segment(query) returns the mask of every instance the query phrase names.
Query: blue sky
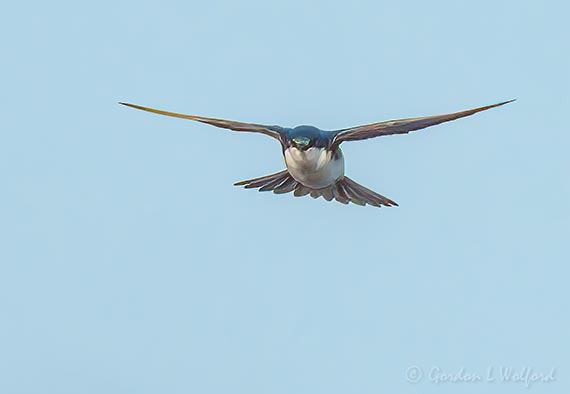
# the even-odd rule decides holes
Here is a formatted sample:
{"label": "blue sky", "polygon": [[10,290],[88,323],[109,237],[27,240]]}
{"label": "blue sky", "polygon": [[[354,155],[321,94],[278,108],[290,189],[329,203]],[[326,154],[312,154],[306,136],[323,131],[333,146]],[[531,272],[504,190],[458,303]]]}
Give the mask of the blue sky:
{"label": "blue sky", "polygon": [[[526,384],[514,381],[435,383],[437,373],[482,375],[505,367],[555,373],[556,382],[532,384],[534,394],[569,391],[568,236],[570,230],[568,132],[564,119],[570,103],[568,5],[562,1],[398,2],[261,1],[143,2],[11,2],[2,12],[2,114],[0,168],[2,172],[0,274],[0,393],[435,393],[527,393]],[[344,144],[347,173],[354,180],[397,201],[401,207],[376,209],[239,189],[231,183],[284,169],[279,144],[263,135],[230,132],[202,124],[148,114],[116,105],[124,101],[198,115],[288,126],[309,123],[328,130],[395,118],[431,115],[484,105],[517,97],[514,104],[412,134]],[[405,374],[414,366],[423,371],[418,383],[411,383]]]}

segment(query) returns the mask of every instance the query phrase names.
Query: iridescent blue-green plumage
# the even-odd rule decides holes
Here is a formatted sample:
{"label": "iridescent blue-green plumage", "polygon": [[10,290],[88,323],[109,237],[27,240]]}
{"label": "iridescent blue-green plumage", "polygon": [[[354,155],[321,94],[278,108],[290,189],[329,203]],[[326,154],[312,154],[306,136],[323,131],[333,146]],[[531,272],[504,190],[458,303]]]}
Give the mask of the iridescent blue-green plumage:
{"label": "iridescent blue-green plumage", "polygon": [[289,128],[273,125],[265,125],[189,115],[159,110],[126,103],[121,104],[138,109],[163,115],[193,120],[236,131],[253,132],[262,133],[278,140],[281,144],[287,169],[277,173],[236,183],[247,188],[257,188],[261,191],[272,191],[277,194],[293,192],[295,196],[310,195],[314,198],[322,197],[329,201],[333,199],[345,204],[351,202],[359,205],[386,206],[398,205],[393,201],[360,185],[344,175],[344,159],[339,145],[343,142],[361,140],[381,136],[406,133],[464,117],[515,101],[511,100],[488,106],[441,115],[385,121],[366,125],[329,131],[322,130],[316,127],[305,125]]}

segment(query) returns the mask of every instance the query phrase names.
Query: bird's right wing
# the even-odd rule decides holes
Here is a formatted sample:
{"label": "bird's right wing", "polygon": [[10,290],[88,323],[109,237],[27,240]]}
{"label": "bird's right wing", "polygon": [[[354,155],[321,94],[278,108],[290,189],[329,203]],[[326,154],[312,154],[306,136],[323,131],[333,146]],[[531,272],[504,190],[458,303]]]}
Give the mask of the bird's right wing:
{"label": "bird's right wing", "polygon": [[192,120],[212,125],[217,127],[229,129],[236,131],[251,132],[258,132],[272,137],[281,141],[281,133],[284,129],[282,127],[274,125],[265,125],[249,123],[213,118],[202,117],[171,112],[150,108],[128,103],[120,102],[120,104],[137,109],[162,115],[186,119]]}

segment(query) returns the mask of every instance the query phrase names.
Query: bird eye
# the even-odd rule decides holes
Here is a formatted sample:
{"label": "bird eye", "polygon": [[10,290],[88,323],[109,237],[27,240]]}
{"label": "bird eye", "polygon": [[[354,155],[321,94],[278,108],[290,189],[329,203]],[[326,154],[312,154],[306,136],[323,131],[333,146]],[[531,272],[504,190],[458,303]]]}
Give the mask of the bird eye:
{"label": "bird eye", "polygon": [[309,145],[311,141],[310,139],[306,137],[300,136],[301,137],[296,137],[292,139],[293,143],[301,147],[305,147]]}

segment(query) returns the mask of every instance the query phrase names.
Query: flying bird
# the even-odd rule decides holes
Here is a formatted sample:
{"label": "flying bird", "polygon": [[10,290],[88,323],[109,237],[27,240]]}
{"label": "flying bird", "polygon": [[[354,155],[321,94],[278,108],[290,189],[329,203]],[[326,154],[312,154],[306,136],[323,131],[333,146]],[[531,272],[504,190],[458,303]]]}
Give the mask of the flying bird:
{"label": "flying bird", "polygon": [[383,206],[398,206],[396,202],[357,183],[344,174],[344,159],[340,146],[342,142],[362,140],[382,136],[407,133],[464,117],[512,102],[512,100],[495,104],[448,114],[386,121],[331,131],[323,130],[313,126],[303,125],[291,128],[274,125],[266,125],[189,115],[165,111],[122,102],[120,104],[137,109],[168,116],[192,120],[236,131],[262,133],[279,141],[282,147],[286,169],[276,173],[235,183],[234,185],[249,188],[259,188],[259,191],[272,191],[277,194],[293,192],[295,196],[309,195],[314,198],[322,197],[328,201],[335,200],[345,204],[351,202],[363,206],[367,204],[378,207]]}

